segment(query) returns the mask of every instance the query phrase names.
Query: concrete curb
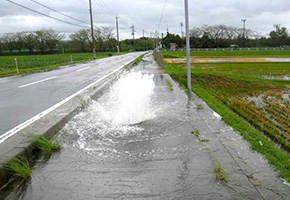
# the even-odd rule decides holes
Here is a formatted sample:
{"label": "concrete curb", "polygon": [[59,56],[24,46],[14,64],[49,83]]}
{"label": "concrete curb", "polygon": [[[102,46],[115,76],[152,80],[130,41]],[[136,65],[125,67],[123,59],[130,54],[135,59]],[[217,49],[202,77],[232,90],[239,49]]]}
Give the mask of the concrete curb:
{"label": "concrete curb", "polygon": [[20,156],[24,156],[30,159],[33,155],[33,150],[34,148],[29,139],[32,135],[42,135],[50,137],[56,135],[61,128],[74,116],[78,113],[85,107],[84,103],[91,97],[95,97],[100,95],[108,88],[109,84],[116,80],[123,71],[129,66],[133,66],[138,56],[136,57],[109,74],[95,82],[84,88],[70,97],[71,97],[68,101],[62,104],[25,127],[12,136],[9,136],[5,141],[0,144],[0,188],[7,184],[11,178],[13,174],[12,172],[4,168],[3,165],[10,159],[14,157]]}

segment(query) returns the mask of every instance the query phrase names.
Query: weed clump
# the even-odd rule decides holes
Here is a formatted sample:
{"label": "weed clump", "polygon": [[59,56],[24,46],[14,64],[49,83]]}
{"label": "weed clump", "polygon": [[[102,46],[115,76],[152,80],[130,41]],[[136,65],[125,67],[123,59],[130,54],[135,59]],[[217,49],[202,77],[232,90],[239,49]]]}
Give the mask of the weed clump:
{"label": "weed clump", "polygon": [[228,177],[226,173],[224,171],[220,164],[215,164],[214,169],[214,171],[216,175],[216,179],[219,180],[226,182],[228,182]]}
{"label": "weed clump", "polygon": [[44,136],[33,136],[33,145],[41,151],[45,157],[50,157],[52,152],[55,151],[59,150],[61,147],[59,143],[56,139],[51,139],[51,140]]}
{"label": "weed clump", "polygon": [[209,139],[199,139],[199,142],[209,142]]}
{"label": "weed clump", "polygon": [[197,135],[195,136],[199,136],[200,133],[198,129],[197,129],[193,131],[192,130],[192,134]]}
{"label": "weed clump", "polygon": [[196,105],[196,109],[199,110],[205,109],[203,108],[205,107],[201,104],[197,104],[199,105]]}
{"label": "weed clump", "polygon": [[168,87],[170,90],[171,91],[173,91],[173,86],[171,82],[167,79],[166,78],[166,83]]}
{"label": "weed clump", "polygon": [[15,175],[16,175],[24,179],[31,175],[31,169],[28,160],[25,158],[20,158],[14,157],[16,158],[11,158],[9,161],[4,164],[4,168],[15,173]]}

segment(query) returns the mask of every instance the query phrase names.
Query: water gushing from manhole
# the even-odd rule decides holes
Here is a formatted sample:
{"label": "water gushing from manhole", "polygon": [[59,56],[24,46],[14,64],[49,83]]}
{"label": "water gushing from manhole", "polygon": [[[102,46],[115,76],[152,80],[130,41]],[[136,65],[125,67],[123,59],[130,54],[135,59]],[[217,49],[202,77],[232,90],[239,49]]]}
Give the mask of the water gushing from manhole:
{"label": "water gushing from manhole", "polygon": [[[86,152],[101,154],[105,156],[104,154],[108,154],[107,149],[119,142],[118,138],[123,138],[138,135],[144,130],[137,125],[141,122],[152,119],[156,116],[157,109],[154,108],[153,101],[154,90],[155,88],[154,75],[140,72],[131,72],[124,75],[111,86],[110,90],[98,99],[93,101],[86,111],[79,114],[73,120],[67,124],[65,128],[69,133],[78,135],[77,146]],[[112,154],[118,154],[118,152],[111,152]]]}
{"label": "water gushing from manhole", "polygon": [[111,89],[108,95],[103,96],[99,101],[95,102],[91,108],[94,112],[98,113],[103,120],[109,123],[116,125],[121,125],[136,124],[149,119],[154,118],[155,114],[152,108],[151,101],[155,86],[153,79],[153,75],[145,74],[140,73],[142,72],[132,72],[119,79],[116,83]]}

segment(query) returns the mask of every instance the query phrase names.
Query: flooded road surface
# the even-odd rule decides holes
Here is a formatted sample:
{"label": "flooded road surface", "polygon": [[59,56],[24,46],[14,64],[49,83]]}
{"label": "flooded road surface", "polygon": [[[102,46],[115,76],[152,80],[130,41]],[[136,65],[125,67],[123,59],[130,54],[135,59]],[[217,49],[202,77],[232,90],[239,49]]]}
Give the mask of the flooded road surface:
{"label": "flooded road surface", "polygon": [[[130,72],[124,75],[100,98],[92,101],[87,109],[72,119],[62,130],[59,137],[62,143],[62,150],[46,162],[35,166],[30,181],[19,189],[14,191],[8,199],[40,200],[87,199],[245,199],[288,199],[290,187],[284,184],[261,157],[249,150],[247,143],[243,142],[240,136],[220,121],[220,117],[204,104],[203,110],[199,111],[194,108],[194,104],[188,109],[186,95],[174,84],[169,76],[160,72],[151,55],[146,55],[144,61]],[[219,163],[228,175],[229,179],[228,183],[216,179],[214,168]],[[257,173],[251,175],[263,183],[267,183],[267,188],[258,188],[246,175],[251,172],[250,168]],[[243,166],[239,164],[236,154],[243,160]],[[199,137],[192,134],[194,130],[199,130]],[[171,92],[168,81],[174,85]],[[228,143],[229,149],[224,145]],[[216,136],[217,131],[221,134]]]}

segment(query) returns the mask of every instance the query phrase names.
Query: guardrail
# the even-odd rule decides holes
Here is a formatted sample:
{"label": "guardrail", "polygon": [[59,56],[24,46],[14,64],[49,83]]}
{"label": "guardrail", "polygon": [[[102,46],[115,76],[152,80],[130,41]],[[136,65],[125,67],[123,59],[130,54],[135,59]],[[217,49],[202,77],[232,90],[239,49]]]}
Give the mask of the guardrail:
{"label": "guardrail", "polygon": [[163,55],[157,51],[154,51],[153,55],[159,66],[162,68],[164,67],[163,59]]}

